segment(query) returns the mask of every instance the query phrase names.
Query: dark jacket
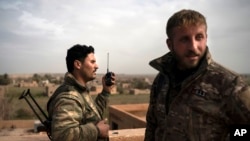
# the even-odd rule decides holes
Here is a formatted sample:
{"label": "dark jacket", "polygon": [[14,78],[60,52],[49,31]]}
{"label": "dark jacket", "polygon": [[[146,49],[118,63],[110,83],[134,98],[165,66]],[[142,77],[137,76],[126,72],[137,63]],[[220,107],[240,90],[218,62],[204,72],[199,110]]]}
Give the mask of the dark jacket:
{"label": "dark jacket", "polygon": [[212,60],[208,48],[206,54],[198,68],[182,81],[178,82],[174,69],[174,61],[173,56],[169,53],[150,62],[150,65],[159,71],[159,72],[154,81],[151,90],[150,101],[146,118],[147,122],[145,136],[145,141],[224,141],[229,139],[229,126],[236,124],[250,124],[250,89],[238,74],[232,72]]}

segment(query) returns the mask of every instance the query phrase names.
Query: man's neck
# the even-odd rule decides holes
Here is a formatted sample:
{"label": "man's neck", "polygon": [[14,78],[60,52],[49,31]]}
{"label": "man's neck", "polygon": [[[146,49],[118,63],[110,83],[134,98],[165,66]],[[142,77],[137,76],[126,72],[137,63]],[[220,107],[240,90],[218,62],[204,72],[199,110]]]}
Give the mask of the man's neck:
{"label": "man's neck", "polygon": [[80,74],[76,72],[72,72],[73,77],[74,76],[78,83],[82,85],[82,86],[86,86],[86,81],[82,78]]}

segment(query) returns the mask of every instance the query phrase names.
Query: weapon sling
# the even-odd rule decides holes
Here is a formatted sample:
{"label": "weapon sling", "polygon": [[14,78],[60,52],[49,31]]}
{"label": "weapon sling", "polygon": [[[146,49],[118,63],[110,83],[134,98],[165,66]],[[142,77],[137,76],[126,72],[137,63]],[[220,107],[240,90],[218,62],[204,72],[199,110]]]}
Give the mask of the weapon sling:
{"label": "weapon sling", "polygon": [[[30,89],[29,89],[26,91],[25,89],[19,98],[19,100],[20,100],[24,98],[25,100],[28,104],[37,117],[44,126],[46,128],[47,134],[47,135],[51,141],[51,136],[49,131],[50,129],[50,121],[47,115],[46,114],[39,105],[30,92]],[[38,108],[40,113],[42,113],[42,115],[43,117],[40,116],[33,106],[34,105]],[[29,96],[31,100],[28,99]],[[33,105],[30,103],[33,102]]]}

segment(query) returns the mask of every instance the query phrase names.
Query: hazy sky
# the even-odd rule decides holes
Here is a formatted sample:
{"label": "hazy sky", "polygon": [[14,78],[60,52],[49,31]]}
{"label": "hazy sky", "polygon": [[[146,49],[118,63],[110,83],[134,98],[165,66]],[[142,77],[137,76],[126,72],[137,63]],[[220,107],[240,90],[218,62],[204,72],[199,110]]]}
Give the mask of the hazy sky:
{"label": "hazy sky", "polygon": [[110,61],[110,70],[116,73],[139,74],[155,73],[158,72],[148,65],[149,61],[162,55],[169,51],[165,43],[166,38],[165,29],[167,20],[173,13],[182,9],[193,9],[199,11],[206,16],[208,27],[208,45],[212,54],[213,59],[225,66],[239,73],[250,73],[249,57],[250,53],[250,0],[70,0],[0,0],[0,74],[6,73],[10,74],[17,73],[66,73],[65,57],[67,49],[76,44],[82,44],[91,45],[95,48],[97,61],[99,68],[98,73],[102,73],[106,72],[107,54],[109,51]]}

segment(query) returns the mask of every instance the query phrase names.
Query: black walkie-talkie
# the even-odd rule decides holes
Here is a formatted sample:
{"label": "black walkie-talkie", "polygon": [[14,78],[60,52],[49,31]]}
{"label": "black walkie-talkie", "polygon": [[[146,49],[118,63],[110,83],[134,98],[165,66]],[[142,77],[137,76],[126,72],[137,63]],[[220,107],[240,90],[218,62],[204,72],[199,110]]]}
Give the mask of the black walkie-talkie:
{"label": "black walkie-talkie", "polygon": [[105,83],[108,87],[109,86],[113,85],[112,80],[112,75],[114,75],[112,71],[111,73],[109,70],[109,52],[107,55],[107,72],[105,76]]}

